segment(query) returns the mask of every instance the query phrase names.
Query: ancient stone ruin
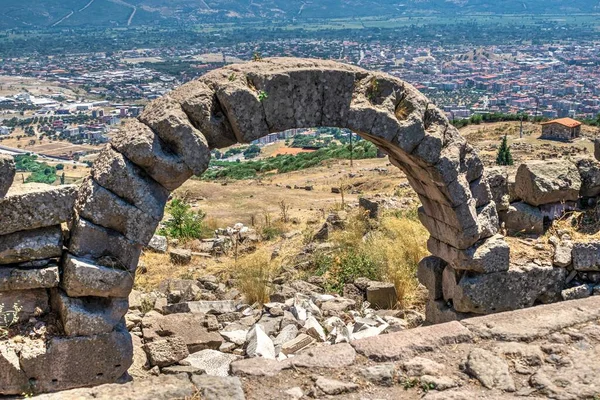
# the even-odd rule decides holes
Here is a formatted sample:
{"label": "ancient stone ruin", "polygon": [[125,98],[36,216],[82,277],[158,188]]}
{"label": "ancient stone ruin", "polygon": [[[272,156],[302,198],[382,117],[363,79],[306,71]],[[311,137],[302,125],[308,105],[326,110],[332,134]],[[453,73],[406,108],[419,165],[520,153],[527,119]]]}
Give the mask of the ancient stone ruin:
{"label": "ancient stone ruin", "polygon": [[[268,134],[296,128],[325,127],[348,128],[377,145],[403,171],[422,202],[418,217],[431,234],[428,244],[432,256],[422,260],[418,278],[429,290],[428,320],[437,322],[531,306],[539,302],[550,302],[559,298],[568,271],[559,264],[510,267],[510,249],[500,231],[499,209],[507,222],[526,205],[505,206],[503,176],[485,174],[482,161],[442,113],[411,85],[388,75],[328,61],[274,58],[240,65],[231,65],[212,72],[149,104],[139,119],[127,122],[109,145],[101,153],[81,187],[63,186],[53,190],[11,195],[0,200],[0,303],[23,321],[47,314],[55,315],[61,329],[42,347],[0,348],[0,393],[9,394],[47,392],[117,381],[131,365],[132,343],[123,321],[142,248],[149,242],[162,218],[169,195],[193,175],[201,175],[208,167],[211,150],[254,140]],[[554,199],[532,187],[518,197],[528,206],[537,207]],[[0,195],[4,195],[15,171],[8,161],[0,160]],[[569,202],[579,196],[579,188],[568,195]],[[536,174],[533,166],[516,175]],[[580,176],[576,168],[568,174]]]}

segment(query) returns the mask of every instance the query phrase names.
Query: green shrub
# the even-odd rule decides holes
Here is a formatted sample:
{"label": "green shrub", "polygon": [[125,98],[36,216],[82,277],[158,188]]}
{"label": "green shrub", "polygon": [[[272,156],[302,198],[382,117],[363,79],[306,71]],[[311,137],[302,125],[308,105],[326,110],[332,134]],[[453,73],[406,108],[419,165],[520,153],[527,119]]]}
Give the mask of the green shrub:
{"label": "green shrub", "polygon": [[171,218],[164,223],[165,227],[159,231],[160,233],[173,238],[187,240],[201,238],[204,232],[203,222],[206,215],[201,210],[197,211],[192,211],[190,205],[179,199],[174,199],[167,207],[166,211],[170,214]]}

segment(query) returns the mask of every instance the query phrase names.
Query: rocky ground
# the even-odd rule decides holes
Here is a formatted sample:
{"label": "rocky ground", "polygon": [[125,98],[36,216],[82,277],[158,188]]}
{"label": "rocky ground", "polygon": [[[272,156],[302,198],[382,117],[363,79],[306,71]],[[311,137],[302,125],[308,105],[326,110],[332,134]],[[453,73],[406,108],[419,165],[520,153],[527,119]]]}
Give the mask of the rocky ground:
{"label": "rocky ground", "polygon": [[600,370],[600,296],[585,299],[570,301],[432,326],[418,328],[334,345],[316,344],[284,361],[255,358],[233,361],[227,369],[232,376],[222,377],[209,376],[200,371],[181,366],[168,375],[134,380],[123,385],[107,385],[91,389],[80,389],[52,395],[42,395],[39,399],[145,399],[287,399],[318,398],[361,399],[500,399],[522,398],[595,399],[600,398],[600,382],[597,378]]}

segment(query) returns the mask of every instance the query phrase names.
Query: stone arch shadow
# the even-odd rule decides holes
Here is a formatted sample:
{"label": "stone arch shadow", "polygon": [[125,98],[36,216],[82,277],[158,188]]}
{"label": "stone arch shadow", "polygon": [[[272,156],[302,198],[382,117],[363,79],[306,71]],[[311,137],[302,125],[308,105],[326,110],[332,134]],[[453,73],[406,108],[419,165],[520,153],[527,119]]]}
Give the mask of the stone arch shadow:
{"label": "stone arch shadow", "polygon": [[[326,127],[348,128],[375,144],[389,155],[390,161],[405,172],[410,184],[422,201],[419,218],[431,235],[427,245],[431,253],[457,269],[483,272],[484,257],[477,251],[493,238],[498,241],[498,217],[482,163],[474,150],[448,121],[444,114],[412,86],[392,76],[335,62],[307,59],[273,58],[245,64],[227,66],[211,72],[149,104],[138,120],[128,121],[100,155],[78,192],[68,249],[63,258],[60,289],[54,290],[52,303],[67,336],[90,336],[117,331],[127,308],[127,297],[133,286],[133,278],[142,247],[148,243],[162,218],[169,194],[193,175],[201,175],[208,167],[211,150],[239,143],[248,143],[267,134],[295,128]],[[104,324],[85,324],[87,317],[100,313],[106,316]],[[132,360],[124,360],[119,365],[124,373]]]}

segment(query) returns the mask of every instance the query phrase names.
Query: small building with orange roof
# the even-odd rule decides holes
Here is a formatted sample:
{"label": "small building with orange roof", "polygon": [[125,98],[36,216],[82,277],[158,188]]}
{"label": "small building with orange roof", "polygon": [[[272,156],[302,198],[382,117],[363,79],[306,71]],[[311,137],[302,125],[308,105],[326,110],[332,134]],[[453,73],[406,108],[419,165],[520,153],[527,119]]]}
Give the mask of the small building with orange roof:
{"label": "small building with orange roof", "polygon": [[562,118],[542,123],[542,138],[566,141],[579,137],[581,133],[581,122],[575,120],[570,118]]}

